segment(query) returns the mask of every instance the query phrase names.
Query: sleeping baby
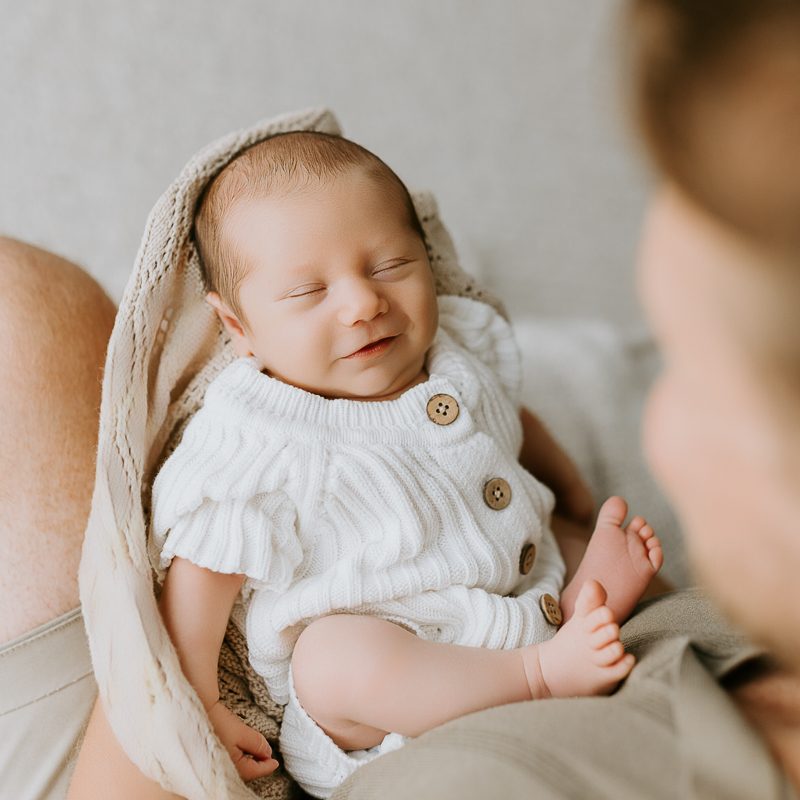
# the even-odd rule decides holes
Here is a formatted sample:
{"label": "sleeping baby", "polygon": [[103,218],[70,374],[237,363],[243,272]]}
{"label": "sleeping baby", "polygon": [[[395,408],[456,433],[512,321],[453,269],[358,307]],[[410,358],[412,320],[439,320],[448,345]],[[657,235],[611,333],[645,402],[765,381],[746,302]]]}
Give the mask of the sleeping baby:
{"label": "sleeping baby", "polygon": [[619,639],[619,624],[627,617],[662,564],[662,549],[651,527],[639,516],[626,523],[627,505],[617,496],[603,503],[594,531],[581,547],[557,541],[551,523],[555,493],[521,465],[519,455],[534,452],[542,474],[558,475],[563,494],[580,494],[583,484],[566,456],[520,404],[520,355],[508,323],[488,304],[456,296],[437,296],[423,230],[404,184],[380,159],[347,139],[320,133],[298,132],[276,135],[246,150],[217,176],[201,201],[194,233],[210,288],[207,301],[217,312],[238,357],[215,378],[177,448],[160,469],[153,485],[152,535],[167,573],[158,604],[185,673],[203,703],[216,732],[245,780],[269,774],[278,766],[265,739],[219,702],[216,665],[233,602],[244,603],[249,657],[275,701],[285,706],[279,744],[287,770],[312,796],[326,797],[359,766],[449,719],[496,705],[539,698],[610,693],[634,665]]}

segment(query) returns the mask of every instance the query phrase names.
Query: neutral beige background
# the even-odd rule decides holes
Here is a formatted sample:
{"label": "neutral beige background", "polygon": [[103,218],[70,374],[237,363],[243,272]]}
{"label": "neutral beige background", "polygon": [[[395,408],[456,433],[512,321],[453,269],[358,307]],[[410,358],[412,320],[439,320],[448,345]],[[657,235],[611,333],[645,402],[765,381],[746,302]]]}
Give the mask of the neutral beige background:
{"label": "neutral beige background", "polygon": [[514,312],[602,316],[626,321],[637,318],[630,271],[646,182],[628,142],[617,101],[614,28],[619,0],[471,0],[78,0],[0,1],[0,97],[3,103],[0,130],[0,231],[50,247],[84,264],[118,301],[124,287],[150,207],[194,151],[229,130],[284,111],[325,103],[336,111],[346,133],[382,155],[412,187],[434,190],[468,269],[483,274]]}

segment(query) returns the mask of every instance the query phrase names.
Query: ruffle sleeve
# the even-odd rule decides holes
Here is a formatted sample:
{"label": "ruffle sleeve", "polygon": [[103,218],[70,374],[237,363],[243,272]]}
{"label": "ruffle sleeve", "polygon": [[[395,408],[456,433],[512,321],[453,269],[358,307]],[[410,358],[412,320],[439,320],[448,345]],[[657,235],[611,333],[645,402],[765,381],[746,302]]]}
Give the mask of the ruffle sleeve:
{"label": "ruffle sleeve", "polygon": [[292,455],[290,446],[278,436],[263,438],[229,421],[220,424],[220,411],[211,403],[200,410],[188,425],[180,444],[161,467],[153,483],[151,520],[148,553],[159,582],[163,581],[172,558],[178,556],[215,572],[247,575],[242,595],[246,599],[254,587],[283,591],[288,588],[304,555],[298,536],[296,507],[287,489]]}
{"label": "ruffle sleeve", "polygon": [[283,492],[260,494],[248,499],[232,498],[220,502],[206,499],[195,509],[182,515],[166,530],[154,530],[154,536],[163,540],[159,556],[159,568],[166,570],[175,555],[214,572],[230,574],[243,574],[247,576],[247,589],[267,588],[277,591],[285,591],[291,583],[296,569],[302,559],[302,550],[295,531],[296,516],[292,503]]}
{"label": "ruffle sleeve", "polygon": [[458,344],[474,356],[492,371],[512,401],[519,405],[522,376],[520,351],[510,325],[495,309],[485,303],[454,295],[439,296],[439,324]]}

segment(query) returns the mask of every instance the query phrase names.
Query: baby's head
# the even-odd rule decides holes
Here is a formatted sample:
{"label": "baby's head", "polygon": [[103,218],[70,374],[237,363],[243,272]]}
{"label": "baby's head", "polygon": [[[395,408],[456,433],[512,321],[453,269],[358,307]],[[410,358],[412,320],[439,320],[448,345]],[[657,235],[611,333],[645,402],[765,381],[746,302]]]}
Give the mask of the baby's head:
{"label": "baby's head", "polygon": [[406,187],[389,167],[367,150],[343,138],[315,132],[294,132],[274,136],[244,151],[215,178],[201,200],[195,223],[195,236],[210,290],[207,297],[232,339],[237,355],[255,355],[263,370],[275,378],[323,396],[373,400],[395,396],[420,378],[438,323],[435,289],[423,232]]}

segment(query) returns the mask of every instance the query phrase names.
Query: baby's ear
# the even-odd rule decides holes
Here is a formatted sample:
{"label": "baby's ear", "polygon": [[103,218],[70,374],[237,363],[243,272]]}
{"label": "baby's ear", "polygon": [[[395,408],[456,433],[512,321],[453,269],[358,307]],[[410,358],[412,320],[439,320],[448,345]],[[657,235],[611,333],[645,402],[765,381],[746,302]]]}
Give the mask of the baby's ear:
{"label": "baby's ear", "polygon": [[234,349],[237,355],[244,356],[252,355],[248,336],[242,324],[236,315],[222,299],[217,292],[207,292],[205,298],[205,302],[213,308],[231,338]]}

